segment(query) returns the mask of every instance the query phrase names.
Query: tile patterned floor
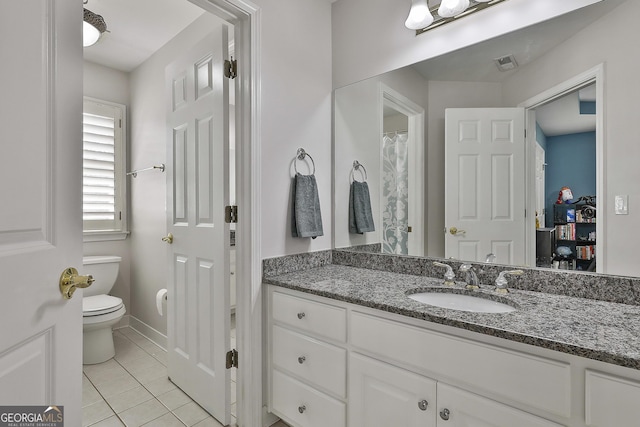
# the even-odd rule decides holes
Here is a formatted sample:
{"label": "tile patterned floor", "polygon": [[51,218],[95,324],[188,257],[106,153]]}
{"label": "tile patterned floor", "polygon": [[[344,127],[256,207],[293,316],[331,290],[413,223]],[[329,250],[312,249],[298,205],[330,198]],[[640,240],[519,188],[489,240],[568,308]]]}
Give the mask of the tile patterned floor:
{"label": "tile patterned floor", "polygon": [[[167,379],[167,355],[165,350],[131,328],[124,328],[114,331],[115,358],[101,364],[83,366],[83,427],[141,427],[182,427],[186,426],[209,427],[223,427],[218,422]],[[235,368],[232,373],[232,420],[235,425]],[[231,331],[232,339],[232,347],[235,348],[235,329]]]}

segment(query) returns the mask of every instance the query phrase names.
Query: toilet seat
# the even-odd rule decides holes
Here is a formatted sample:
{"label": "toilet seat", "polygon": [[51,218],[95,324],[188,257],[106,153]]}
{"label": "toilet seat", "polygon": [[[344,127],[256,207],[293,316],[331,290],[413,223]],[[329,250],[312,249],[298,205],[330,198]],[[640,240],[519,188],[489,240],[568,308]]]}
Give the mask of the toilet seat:
{"label": "toilet seat", "polygon": [[124,306],[121,298],[108,295],[96,295],[83,298],[83,317],[91,317],[105,315],[119,310]]}

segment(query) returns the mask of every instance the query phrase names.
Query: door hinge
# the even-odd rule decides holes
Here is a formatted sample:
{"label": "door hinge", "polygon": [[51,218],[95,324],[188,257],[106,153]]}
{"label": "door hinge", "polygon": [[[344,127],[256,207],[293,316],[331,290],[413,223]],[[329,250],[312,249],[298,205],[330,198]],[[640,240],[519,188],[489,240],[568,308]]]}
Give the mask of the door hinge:
{"label": "door hinge", "polygon": [[231,206],[226,206],[225,209],[225,222],[228,223],[237,223],[238,221],[238,208],[235,204]]}
{"label": "door hinge", "polygon": [[232,349],[226,353],[226,368],[229,369],[233,367],[238,368],[238,353],[236,349]]}
{"label": "door hinge", "polygon": [[237,60],[234,60],[232,56],[230,60],[225,60],[224,63],[224,73],[225,77],[232,79],[235,79],[237,76]]}

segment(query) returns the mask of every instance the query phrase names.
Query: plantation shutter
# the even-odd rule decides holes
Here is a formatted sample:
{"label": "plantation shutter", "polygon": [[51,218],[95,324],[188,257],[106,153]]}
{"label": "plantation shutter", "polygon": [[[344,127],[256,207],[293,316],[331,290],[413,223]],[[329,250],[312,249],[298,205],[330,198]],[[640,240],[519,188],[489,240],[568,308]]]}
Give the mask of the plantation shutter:
{"label": "plantation shutter", "polygon": [[118,180],[120,166],[118,165],[120,152],[122,111],[119,107],[102,104],[85,99],[83,115],[83,219],[85,231],[112,231],[121,229],[120,184]]}

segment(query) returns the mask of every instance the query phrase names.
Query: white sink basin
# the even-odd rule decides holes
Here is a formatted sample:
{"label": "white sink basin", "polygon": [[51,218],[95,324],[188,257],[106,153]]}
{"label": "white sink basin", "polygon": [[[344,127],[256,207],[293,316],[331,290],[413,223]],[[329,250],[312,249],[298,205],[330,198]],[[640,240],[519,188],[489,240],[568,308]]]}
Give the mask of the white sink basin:
{"label": "white sink basin", "polygon": [[461,294],[445,292],[422,292],[408,295],[408,297],[416,301],[438,307],[469,312],[488,313],[505,313],[512,312],[516,310],[513,306],[484,298]]}

